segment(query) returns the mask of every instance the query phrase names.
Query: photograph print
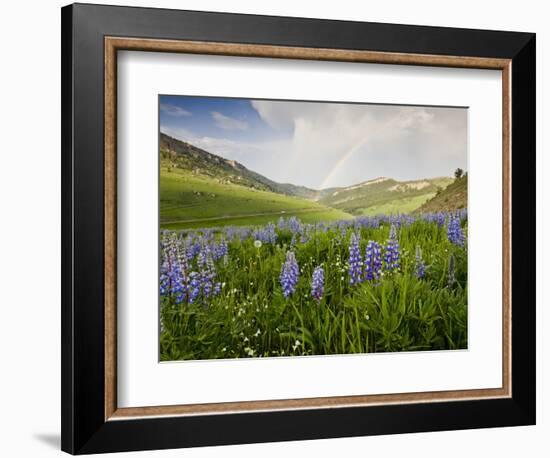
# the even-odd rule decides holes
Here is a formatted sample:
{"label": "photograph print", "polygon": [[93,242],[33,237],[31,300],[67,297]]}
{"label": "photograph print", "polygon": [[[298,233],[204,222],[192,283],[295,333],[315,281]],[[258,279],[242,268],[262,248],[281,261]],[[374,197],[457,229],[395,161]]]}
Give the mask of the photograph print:
{"label": "photograph print", "polygon": [[231,98],[173,95],[160,95],[159,100],[159,247],[160,361],[288,357],[402,352],[467,350],[468,346],[468,217],[468,115],[467,108]]}

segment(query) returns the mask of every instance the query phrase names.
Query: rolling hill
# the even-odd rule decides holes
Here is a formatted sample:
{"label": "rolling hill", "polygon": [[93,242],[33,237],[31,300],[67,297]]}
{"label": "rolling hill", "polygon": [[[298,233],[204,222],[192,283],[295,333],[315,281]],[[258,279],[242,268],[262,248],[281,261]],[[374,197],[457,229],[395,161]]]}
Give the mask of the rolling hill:
{"label": "rolling hill", "polygon": [[453,180],[447,177],[443,177],[410,181],[398,181],[391,178],[382,177],[343,188],[334,188],[324,191],[318,201],[328,206],[342,210],[355,215],[372,215],[382,213],[403,212],[411,212],[435,196],[438,191],[450,184]]}
{"label": "rolling hill", "polygon": [[287,217],[296,216],[305,222],[313,223],[319,221],[326,221],[348,219],[352,216],[342,211],[327,207],[317,202],[296,197],[257,189],[230,182],[220,182],[214,178],[170,166],[164,159],[161,163],[160,178],[160,226],[164,229],[184,229],[204,227],[216,227],[230,225],[258,225],[276,221],[282,216]]}
{"label": "rolling hill", "polygon": [[275,182],[235,161],[216,155],[188,143],[160,133],[161,179],[160,183],[161,203],[161,227],[175,229],[180,228],[215,226],[234,224],[263,224],[283,216],[299,215],[302,220],[309,222],[350,218],[354,216],[412,212],[436,197],[436,193],[443,194],[447,185],[453,183],[453,179],[445,177],[406,181],[382,177],[345,187],[336,187],[318,190],[286,183]]}
{"label": "rolling hill", "polygon": [[269,179],[262,175],[248,169],[237,161],[226,159],[206,151],[188,143],[171,137],[161,132],[160,137],[160,148],[161,158],[167,159],[176,167],[189,170],[193,173],[211,177],[221,183],[231,183],[249,187],[260,190],[267,191],[310,199],[314,199],[317,195],[317,191],[301,186],[285,183],[278,183]]}
{"label": "rolling hill", "polygon": [[466,175],[454,181],[444,189],[438,193],[431,199],[426,202],[415,211],[420,212],[452,211],[467,207],[468,195],[468,177]]}

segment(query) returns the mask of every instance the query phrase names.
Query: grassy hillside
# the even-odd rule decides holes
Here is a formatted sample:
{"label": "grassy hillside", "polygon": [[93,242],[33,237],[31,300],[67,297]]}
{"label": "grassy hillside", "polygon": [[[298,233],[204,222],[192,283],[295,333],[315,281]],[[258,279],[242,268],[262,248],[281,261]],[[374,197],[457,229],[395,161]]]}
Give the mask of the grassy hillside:
{"label": "grassy hillside", "polygon": [[263,224],[274,219],[274,215],[299,214],[303,221],[329,220],[360,215],[370,215],[394,213],[409,213],[416,210],[453,182],[451,178],[445,177],[407,181],[399,181],[389,178],[379,178],[346,187],[339,187],[316,190],[301,186],[275,182],[247,168],[238,162],[221,157],[190,144],[160,133],[161,181],[161,223],[163,227],[172,229],[188,227],[225,225],[232,224]]}
{"label": "grassy hillside", "polygon": [[431,199],[418,208],[417,212],[426,212],[451,211],[467,207],[468,179],[467,181],[467,175],[454,181]]}
{"label": "grassy hillside", "polygon": [[162,229],[182,229],[231,225],[249,225],[264,224],[271,221],[276,222],[280,216],[298,216],[306,222],[326,221],[351,218],[347,213],[327,207],[320,203],[299,198],[256,189],[220,180],[209,176],[170,166],[170,162],[162,160],[161,164],[160,179],[160,224]]}
{"label": "grassy hillside", "polygon": [[363,210],[361,215],[368,216],[374,216],[382,214],[387,214],[410,213],[417,209],[428,200],[435,196],[435,193],[431,193],[410,197],[405,197],[395,200],[376,205],[373,205]]}
{"label": "grassy hillside", "polygon": [[372,215],[382,213],[407,213],[416,209],[429,199],[435,196],[436,192],[452,182],[452,178],[442,177],[439,178],[400,182],[390,178],[379,178],[345,188],[335,188],[324,191],[319,201],[328,206],[356,215]]}
{"label": "grassy hillside", "polygon": [[208,152],[191,144],[173,138],[161,132],[160,137],[160,150],[161,158],[167,161],[174,167],[191,171],[197,174],[208,176],[222,183],[232,183],[256,189],[310,199],[314,199],[317,195],[317,191],[301,186],[285,183],[279,183],[269,179],[260,174],[248,169],[237,161],[227,159]]}

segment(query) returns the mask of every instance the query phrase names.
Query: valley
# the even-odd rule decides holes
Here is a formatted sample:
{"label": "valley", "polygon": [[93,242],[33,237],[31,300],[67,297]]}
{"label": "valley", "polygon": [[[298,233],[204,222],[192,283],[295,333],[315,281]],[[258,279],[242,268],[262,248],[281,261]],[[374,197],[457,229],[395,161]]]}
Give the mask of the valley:
{"label": "valley", "polygon": [[[452,189],[457,187],[452,177],[441,177],[402,181],[386,177],[380,177],[346,187],[336,187],[318,190],[287,183],[279,183],[249,169],[236,161],[226,159],[161,133],[160,142],[160,228],[173,230],[234,225],[259,225],[274,221],[281,217],[299,216],[306,223],[351,219],[357,216],[372,216],[380,214],[411,213],[423,208],[427,211],[444,211],[464,207],[467,186],[459,186],[461,196],[455,199]],[[439,197],[435,204],[430,202]]]}

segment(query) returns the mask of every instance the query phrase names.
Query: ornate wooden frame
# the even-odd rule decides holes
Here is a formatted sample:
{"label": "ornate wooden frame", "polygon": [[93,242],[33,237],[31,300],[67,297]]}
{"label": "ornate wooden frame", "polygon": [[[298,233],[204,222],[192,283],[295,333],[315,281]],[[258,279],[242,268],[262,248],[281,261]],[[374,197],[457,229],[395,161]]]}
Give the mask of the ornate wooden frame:
{"label": "ornate wooden frame", "polygon": [[[535,36],[530,34],[329,21],[86,5],[73,5],[63,9],[63,363],[62,449],[77,453],[357,435],[534,423],[534,332],[534,159],[534,56]],[[503,384],[501,388],[453,391],[166,406],[117,408],[116,390],[116,66],[118,50],[166,52],[275,58],[497,69],[502,71],[503,245],[503,341]],[[512,234],[513,221],[532,222],[518,225]],[[231,31],[218,25],[232,22]],[[214,427],[218,433],[214,436],[207,433]],[[319,39],[328,35],[334,40]]]}

